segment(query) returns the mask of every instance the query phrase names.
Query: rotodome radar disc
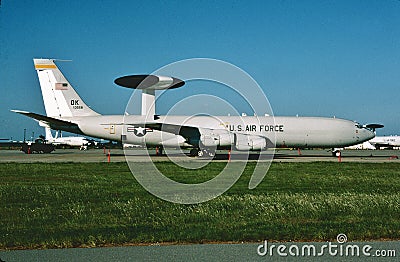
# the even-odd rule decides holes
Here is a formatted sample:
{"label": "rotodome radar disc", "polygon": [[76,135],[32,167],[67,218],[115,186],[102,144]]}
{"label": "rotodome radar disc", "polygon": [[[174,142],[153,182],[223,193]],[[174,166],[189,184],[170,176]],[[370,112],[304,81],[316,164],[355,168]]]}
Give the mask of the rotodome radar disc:
{"label": "rotodome radar disc", "polygon": [[160,90],[177,88],[182,86],[186,83],[184,81],[174,77],[159,76],[153,75],[129,75],[114,79],[114,83],[120,86],[129,88],[138,89],[149,89]]}

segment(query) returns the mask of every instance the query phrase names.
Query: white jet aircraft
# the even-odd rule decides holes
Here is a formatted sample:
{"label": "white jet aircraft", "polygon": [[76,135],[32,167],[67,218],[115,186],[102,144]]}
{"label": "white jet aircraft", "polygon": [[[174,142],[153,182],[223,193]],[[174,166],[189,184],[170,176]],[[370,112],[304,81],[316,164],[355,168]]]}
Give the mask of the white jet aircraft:
{"label": "white jet aircraft", "polygon": [[81,149],[85,149],[89,143],[89,142],[85,137],[79,136],[69,136],[63,137],[61,134],[59,137],[59,131],[57,131],[55,136],[53,137],[50,126],[44,125],[45,129],[45,135],[46,133],[45,140],[49,143],[50,143],[54,145],[65,145],[73,147],[80,147]]}
{"label": "white jet aircraft", "polygon": [[201,156],[206,155],[213,156],[216,149],[229,149],[241,151],[263,151],[270,147],[313,148],[340,148],[361,143],[375,137],[374,129],[384,126],[375,124],[361,125],[352,121],[336,118],[314,117],[232,116],[163,116],[155,114],[155,90],[162,90],[184,86],[184,81],[171,77],[148,75],[139,75],[122,77],[115,80],[116,84],[127,87],[142,89],[142,115],[101,115],[87,106],[58,68],[52,59],[34,59],[34,64],[38,75],[44,102],[46,115],[17,110],[12,111],[28,116],[44,123],[56,130],[61,130],[79,134],[137,145],[165,147],[172,147],[191,148],[191,155]]}
{"label": "white jet aircraft", "polygon": [[400,148],[400,136],[377,136],[369,141],[368,142],[370,143],[378,149],[381,148],[390,148],[394,149],[396,148]]}

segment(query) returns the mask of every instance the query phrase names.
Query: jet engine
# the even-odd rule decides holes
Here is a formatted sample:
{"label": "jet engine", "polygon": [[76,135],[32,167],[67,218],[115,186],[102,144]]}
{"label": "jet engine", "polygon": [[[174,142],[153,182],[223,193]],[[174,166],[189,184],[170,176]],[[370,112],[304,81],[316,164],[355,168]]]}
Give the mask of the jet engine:
{"label": "jet engine", "polygon": [[199,128],[200,136],[200,143],[205,147],[230,147],[234,142],[234,134],[229,132],[225,130],[213,130],[209,129]]}
{"label": "jet engine", "polygon": [[253,135],[239,134],[235,134],[235,149],[239,151],[259,151],[266,150],[268,145],[267,140],[266,138],[259,136]]}
{"label": "jet engine", "polygon": [[217,147],[231,147],[239,151],[259,151],[266,150],[268,146],[267,138],[255,135],[251,135],[243,134],[232,133],[226,130],[215,130],[209,129],[199,128],[200,136],[200,144],[204,147],[208,148]]}

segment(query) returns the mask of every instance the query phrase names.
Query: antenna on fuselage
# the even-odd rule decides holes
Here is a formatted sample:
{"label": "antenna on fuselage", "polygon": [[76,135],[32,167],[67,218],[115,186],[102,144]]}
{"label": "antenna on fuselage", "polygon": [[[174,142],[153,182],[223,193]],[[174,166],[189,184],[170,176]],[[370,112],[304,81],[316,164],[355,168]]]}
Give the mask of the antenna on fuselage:
{"label": "antenna on fuselage", "polygon": [[164,76],[150,75],[128,75],[130,76],[125,76],[115,79],[114,83],[120,86],[129,88],[138,89],[142,89],[142,106],[141,115],[155,116],[155,90],[163,90],[177,88],[182,86],[186,83],[184,81],[177,78]]}

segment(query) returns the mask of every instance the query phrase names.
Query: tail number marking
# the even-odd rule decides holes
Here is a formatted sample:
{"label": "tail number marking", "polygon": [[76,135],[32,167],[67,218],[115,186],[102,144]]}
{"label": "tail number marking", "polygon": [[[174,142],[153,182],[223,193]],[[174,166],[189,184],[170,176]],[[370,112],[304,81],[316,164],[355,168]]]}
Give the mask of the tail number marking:
{"label": "tail number marking", "polygon": [[80,110],[78,109],[83,109],[83,106],[79,105],[79,100],[70,100],[70,103],[73,109],[77,109]]}

